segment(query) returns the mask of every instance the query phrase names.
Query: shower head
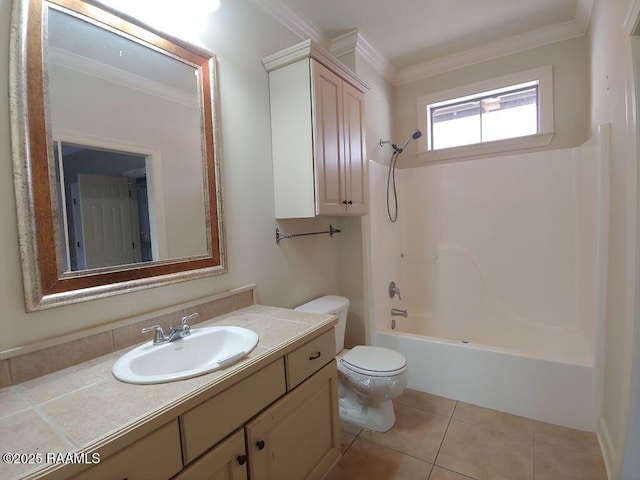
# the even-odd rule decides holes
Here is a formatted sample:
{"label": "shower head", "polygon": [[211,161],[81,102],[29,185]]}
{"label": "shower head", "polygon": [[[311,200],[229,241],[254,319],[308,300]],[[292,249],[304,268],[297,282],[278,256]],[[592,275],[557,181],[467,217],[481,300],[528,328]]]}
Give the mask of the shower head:
{"label": "shower head", "polygon": [[422,136],[422,132],[420,130],[416,130],[409,136],[401,148],[399,148],[395,145],[393,145],[395,153],[399,154],[402,153],[411,140],[416,140]]}
{"label": "shower head", "polygon": [[[400,154],[408,144],[412,140],[416,140],[422,136],[422,132],[419,130],[415,130],[406,141],[402,147],[398,147],[396,144],[392,144],[392,148],[394,149],[394,154]],[[380,139],[379,144],[381,147],[392,142],[389,140],[384,140]]]}

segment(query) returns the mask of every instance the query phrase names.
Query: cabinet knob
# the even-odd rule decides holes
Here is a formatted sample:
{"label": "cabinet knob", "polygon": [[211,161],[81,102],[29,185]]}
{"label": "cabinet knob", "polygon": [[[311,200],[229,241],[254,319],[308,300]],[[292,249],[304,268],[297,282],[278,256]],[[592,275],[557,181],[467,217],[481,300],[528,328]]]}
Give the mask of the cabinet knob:
{"label": "cabinet knob", "polygon": [[352,199],[351,201],[350,199],[347,203],[350,205],[354,204],[353,203]]}
{"label": "cabinet knob", "polygon": [[245,464],[247,460],[247,456],[243,454],[244,455],[240,455],[237,457],[237,461],[239,465],[243,465]]}
{"label": "cabinet knob", "polygon": [[347,200],[344,200],[340,203],[344,203],[342,204],[346,205],[348,204]]}
{"label": "cabinet knob", "polygon": [[258,450],[263,450],[265,446],[265,442],[262,440],[260,440],[256,442],[256,447],[257,445]]}
{"label": "cabinet knob", "polygon": [[316,353],[309,356],[309,360],[314,360],[320,357],[321,356],[321,352],[320,351],[316,352]]}

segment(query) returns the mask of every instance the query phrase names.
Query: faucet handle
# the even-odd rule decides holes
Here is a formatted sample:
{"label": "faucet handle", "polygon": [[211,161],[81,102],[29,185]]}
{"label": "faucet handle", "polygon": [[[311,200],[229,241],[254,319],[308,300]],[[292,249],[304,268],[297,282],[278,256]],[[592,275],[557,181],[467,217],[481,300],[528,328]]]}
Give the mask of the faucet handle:
{"label": "faucet handle", "polygon": [[151,332],[155,330],[155,334],[153,342],[155,344],[159,344],[164,343],[166,339],[162,326],[158,325],[154,325],[154,326],[142,328],[141,333],[145,334]]}
{"label": "faucet handle", "polygon": [[401,300],[400,291],[398,287],[396,286],[395,281],[391,281],[388,289],[389,297],[393,299],[397,293],[399,300]]}
{"label": "faucet handle", "polygon": [[186,322],[193,319],[194,319],[199,316],[199,312],[196,312],[189,315],[185,316],[181,319],[181,326],[183,334],[183,336],[189,335],[190,333],[190,325]]}
{"label": "faucet handle", "polygon": [[200,313],[196,312],[189,315],[182,317],[181,322],[180,322],[182,326],[188,326],[187,323],[187,322],[196,318],[200,315],[198,314]]}

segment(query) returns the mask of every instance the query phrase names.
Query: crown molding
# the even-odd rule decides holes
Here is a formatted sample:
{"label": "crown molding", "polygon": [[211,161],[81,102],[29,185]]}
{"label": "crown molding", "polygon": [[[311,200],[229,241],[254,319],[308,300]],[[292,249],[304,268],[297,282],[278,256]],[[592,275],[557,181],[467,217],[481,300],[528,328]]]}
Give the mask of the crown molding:
{"label": "crown molding", "polygon": [[586,28],[575,20],[553,25],[510,37],[499,41],[493,42],[399,70],[394,84],[399,85],[468,66],[549,44],[582,36],[586,34]]}
{"label": "crown molding", "polygon": [[594,0],[577,0],[576,7],[575,20],[585,33],[587,32],[589,27]]}
{"label": "crown molding", "polygon": [[262,63],[267,71],[270,72],[274,70],[304,59],[310,58],[314,59],[337,74],[356,88],[364,93],[368,92],[371,88],[369,84],[353,72],[333,55],[312,40],[308,39],[281,51],[262,59]]}
{"label": "crown molding", "polygon": [[323,32],[304,16],[283,3],[281,0],[250,0],[255,4],[261,8],[297,36],[301,39],[310,39],[319,44],[324,46],[328,46],[330,42]]}
{"label": "crown molding", "polygon": [[355,29],[331,40],[330,49],[331,53],[337,57],[350,53],[356,52],[359,55],[389,82],[393,84],[397,75],[397,71],[384,55],[383,55]]}
{"label": "crown molding", "polygon": [[[594,0],[577,0],[575,18],[569,21],[516,35],[499,41],[493,42],[398,70],[369,42],[355,29],[331,41],[309,20],[279,0],[251,0],[263,9],[301,39],[309,39],[330,50],[333,55],[340,56],[355,51],[381,75],[394,86],[419,80],[431,76],[534,48],[586,35],[589,26]],[[639,5],[640,0],[630,0]]]}

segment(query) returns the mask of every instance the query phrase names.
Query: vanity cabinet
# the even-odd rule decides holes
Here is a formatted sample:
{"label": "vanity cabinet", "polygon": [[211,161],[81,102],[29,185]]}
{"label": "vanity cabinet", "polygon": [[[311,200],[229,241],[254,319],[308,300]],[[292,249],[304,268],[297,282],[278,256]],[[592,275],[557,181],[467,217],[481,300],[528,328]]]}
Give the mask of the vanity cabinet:
{"label": "vanity cabinet", "polygon": [[333,361],[266,410],[246,426],[249,471],[251,480],[314,480],[322,478],[340,456],[340,445],[338,433],[337,371],[334,359]]}
{"label": "vanity cabinet", "polygon": [[262,60],[269,74],[273,164],[276,218],[306,218],[318,216],[362,215],[367,213],[367,168],[364,117],[364,95],[370,87],[338,61],[310,40]]}
{"label": "vanity cabinet", "polygon": [[180,416],[183,456],[186,467],[174,480],[310,480],[322,478],[340,456],[338,417],[337,372],[335,358],[335,335],[334,328],[314,338],[255,373],[186,412]]}
{"label": "vanity cabinet", "polygon": [[323,333],[312,335],[308,341],[294,349],[286,351],[223,390],[213,393],[201,392],[202,398],[185,408],[164,425],[80,473],[77,479],[134,480],[312,480],[322,478],[341,455],[338,422],[337,372],[335,357],[335,334],[332,328]]}

